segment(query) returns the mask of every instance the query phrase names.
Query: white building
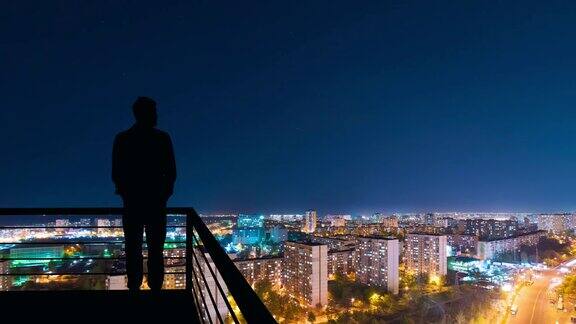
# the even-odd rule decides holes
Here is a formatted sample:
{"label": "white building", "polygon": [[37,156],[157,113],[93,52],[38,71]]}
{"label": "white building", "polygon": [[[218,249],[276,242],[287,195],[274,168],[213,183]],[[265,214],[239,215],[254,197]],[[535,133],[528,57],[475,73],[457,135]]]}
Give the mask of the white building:
{"label": "white building", "polygon": [[328,304],[328,255],[328,246],[316,243],[299,243],[290,241],[285,243],[284,262],[283,285],[286,289],[288,294],[303,304],[311,306],[315,306],[319,304],[323,306]]}
{"label": "white building", "polygon": [[445,235],[425,234],[407,234],[407,235],[404,247],[404,254],[406,261],[406,268],[420,274],[425,273],[431,275],[443,276],[447,274],[447,238]]}
{"label": "white building", "polygon": [[372,237],[359,237],[356,252],[358,258],[356,276],[358,281],[371,286],[377,286],[386,288],[390,292],[397,294],[399,287],[399,240],[394,238]]}
{"label": "white building", "polygon": [[502,254],[516,251],[520,251],[520,246],[532,246],[537,245],[540,238],[541,237],[546,235],[546,231],[542,230],[534,232],[520,235],[515,237],[502,239],[477,241],[477,257],[482,260],[487,259],[493,259]]}
{"label": "white building", "polygon": [[316,231],[317,219],[317,214],[315,210],[310,210],[305,212],[304,218],[303,227],[302,231],[306,233],[313,233]]}

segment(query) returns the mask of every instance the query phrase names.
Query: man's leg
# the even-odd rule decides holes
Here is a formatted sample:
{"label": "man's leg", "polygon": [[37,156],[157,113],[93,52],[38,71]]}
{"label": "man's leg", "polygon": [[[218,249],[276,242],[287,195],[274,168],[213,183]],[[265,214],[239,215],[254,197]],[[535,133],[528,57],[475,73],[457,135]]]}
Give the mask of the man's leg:
{"label": "man's leg", "polygon": [[136,211],[127,207],[122,219],[125,243],[126,263],[126,268],[128,280],[128,286],[129,290],[139,290],[143,279],[143,259],[142,254],[143,232],[143,224],[141,220],[142,215],[141,215]]}
{"label": "man's leg", "polygon": [[145,226],[148,251],[148,277],[148,285],[151,290],[159,290],[162,288],[164,277],[164,255],[163,257],[164,244],[166,236],[166,221],[167,223],[165,207],[161,207],[150,211],[147,216],[146,226]]}

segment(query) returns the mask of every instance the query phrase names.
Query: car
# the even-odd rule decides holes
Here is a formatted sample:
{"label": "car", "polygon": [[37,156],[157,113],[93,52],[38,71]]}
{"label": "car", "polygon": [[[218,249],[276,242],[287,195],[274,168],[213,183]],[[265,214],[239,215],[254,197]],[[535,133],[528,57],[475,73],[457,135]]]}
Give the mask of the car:
{"label": "car", "polygon": [[512,305],[511,309],[510,310],[512,315],[516,315],[518,308],[518,306],[516,305]]}

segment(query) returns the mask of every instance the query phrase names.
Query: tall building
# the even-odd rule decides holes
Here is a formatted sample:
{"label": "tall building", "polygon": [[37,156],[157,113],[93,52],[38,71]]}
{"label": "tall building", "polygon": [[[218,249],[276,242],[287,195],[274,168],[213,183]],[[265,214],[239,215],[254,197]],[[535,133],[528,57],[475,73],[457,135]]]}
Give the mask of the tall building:
{"label": "tall building", "polygon": [[456,234],[447,234],[447,243],[450,249],[451,255],[459,255],[463,254],[468,255],[475,255],[478,241],[478,237],[474,235]]}
{"label": "tall building", "polygon": [[420,274],[425,273],[431,275],[436,275],[441,276],[447,274],[447,238],[445,235],[423,234],[407,234],[404,249],[404,254],[406,261],[406,268]]}
{"label": "tall building", "polygon": [[349,249],[347,250],[336,250],[328,252],[328,275],[331,276],[338,274],[343,274],[341,275],[349,274],[355,272],[356,266],[356,251],[353,249]]}
{"label": "tall building", "polygon": [[465,234],[470,235],[476,235],[481,239],[485,239],[489,240],[494,239],[499,239],[512,237],[518,234],[518,221],[514,219],[499,220],[493,219],[466,219],[466,223]]}
{"label": "tall building", "polygon": [[576,223],[574,214],[563,213],[561,214],[542,214],[538,215],[537,219],[538,225],[538,230],[544,230],[554,234],[559,234],[568,231],[574,230]]}
{"label": "tall building", "polygon": [[322,305],[326,305],[328,301],[328,281],[327,258],[328,246],[315,243],[301,243],[288,241],[285,246],[284,259],[284,267],[283,284],[289,295],[296,299],[302,304],[311,306]]}
{"label": "tall building", "polygon": [[260,258],[243,260],[234,260],[233,262],[249,283],[252,284],[257,281],[263,280],[267,280],[276,285],[281,285],[282,281],[283,257],[264,257]]}
{"label": "tall building", "polygon": [[390,292],[397,294],[399,287],[399,240],[394,238],[372,237],[358,237],[357,255],[358,261],[356,274],[357,280],[365,284],[372,286],[384,287]]}
{"label": "tall building", "polygon": [[315,210],[310,210],[305,212],[303,225],[303,229],[302,231],[306,233],[314,233],[316,229],[317,221],[317,214]]}

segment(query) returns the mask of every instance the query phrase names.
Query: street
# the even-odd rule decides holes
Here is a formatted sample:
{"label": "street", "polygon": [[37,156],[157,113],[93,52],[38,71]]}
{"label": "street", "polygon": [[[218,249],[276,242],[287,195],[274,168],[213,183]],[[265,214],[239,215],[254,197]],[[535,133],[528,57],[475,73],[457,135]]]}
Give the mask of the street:
{"label": "street", "polygon": [[522,287],[519,291],[514,302],[518,306],[517,315],[509,314],[507,323],[518,324],[570,323],[570,312],[564,311],[560,311],[556,309],[556,303],[550,303],[547,293],[548,288],[552,282],[553,278],[561,278],[562,276],[557,269],[549,269],[541,272],[541,278],[534,278],[534,284]]}

